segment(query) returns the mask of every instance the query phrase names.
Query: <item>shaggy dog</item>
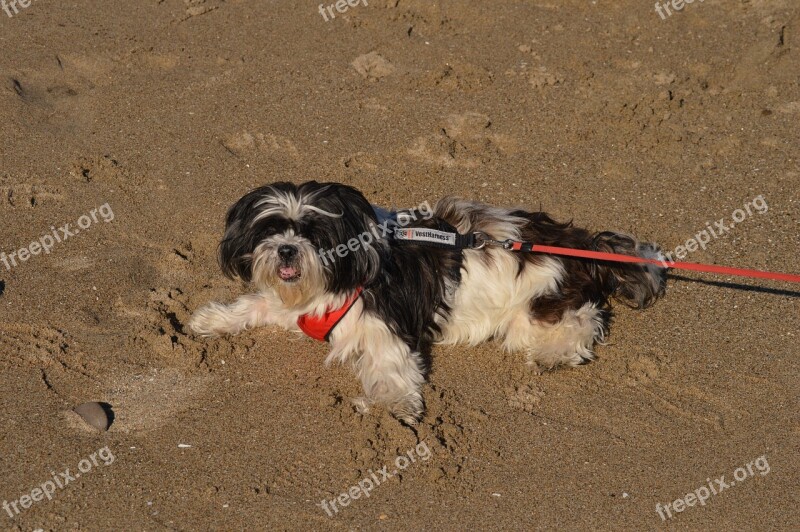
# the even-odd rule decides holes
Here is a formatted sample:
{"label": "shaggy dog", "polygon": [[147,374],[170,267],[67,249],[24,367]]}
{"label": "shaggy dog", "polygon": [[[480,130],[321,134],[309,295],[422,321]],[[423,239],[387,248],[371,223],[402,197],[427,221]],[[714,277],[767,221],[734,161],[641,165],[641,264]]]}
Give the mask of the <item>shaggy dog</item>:
{"label": "shaggy dog", "polygon": [[610,320],[609,298],[617,298],[636,308],[646,308],[665,292],[666,269],[656,265],[622,264],[515,251],[494,244],[513,241],[617,253],[663,261],[658,247],[625,234],[610,232],[592,233],[568,223],[557,223],[545,213],[495,207],[474,201],[445,197],[426,213],[411,211],[388,212],[371,205],[358,190],[345,184],[309,182],[299,185],[283,182],[261,187],[243,196],[227,213],[225,233],[219,248],[219,261],[225,276],[249,283],[254,291],[229,304],[210,303],[194,313],[189,326],[201,336],[233,335],[249,328],[273,324],[331,342],[326,362],[349,363],[362,382],[364,396],[353,401],[361,412],[374,402],[383,403],[400,420],[411,425],[422,417],[424,406],[421,390],[427,365],[424,360],[432,343],[473,345],[492,339],[500,340],[505,350],[523,353],[528,363],[545,369],[583,364],[594,358],[593,344],[604,340]]}

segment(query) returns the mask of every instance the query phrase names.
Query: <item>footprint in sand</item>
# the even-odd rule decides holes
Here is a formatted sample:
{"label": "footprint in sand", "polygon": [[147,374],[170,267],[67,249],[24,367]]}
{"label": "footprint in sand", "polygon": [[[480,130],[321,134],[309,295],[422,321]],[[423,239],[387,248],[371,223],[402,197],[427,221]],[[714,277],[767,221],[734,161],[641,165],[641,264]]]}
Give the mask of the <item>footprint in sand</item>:
{"label": "footprint in sand", "polygon": [[288,138],[272,134],[252,133],[245,131],[240,133],[230,134],[224,137],[221,141],[226,150],[237,157],[241,158],[254,153],[262,153],[267,155],[272,158],[278,159],[282,161],[295,163],[300,160],[300,155],[299,151],[293,142]]}
{"label": "footprint in sand", "polygon": [[389,75],[395,71],[395,67],[387,60],[375,51],[362,55],[356,58],[351,64],[353,67],[362,77],[371,81],[376,81]]}
{"label": "footprint in sand", "polygon": [[408,155],[413,159],[430,164],[451,167],[475,168],[517,151],[517,143],[513,138],[507,135],[496,133],[492,130],[492,123],[488,116],[480,113],[468,112],[469,113],[449,115],[438,129],[438,134],[418,138],[412,147],[407,150]]}
{"label": "footprint in sand", "polygon": [[[42,378],[48,389],[60,396],[68,395],[65,390],[74,389],[96,390],[98,383],[96,376],[100,369],[90,358],[79,349],[68,333],[51,327],[33,326],[25,324],[9,324],[0,326],[0,351],[5,359],[13,364],[37,368],[41,371]],[[81,386],[75,385],[77,379]]]}
{"label": "footprint in sand", "polygon": [[555,86],[564,84],[565,79],[563,75],[549,71],[546,67],[540,66],[530,72],[528,79],[530,85],[536,89],[540,89],[547,86]]}
{"label": "footprint in sand", "polygon": [[429,75],[427,79],[429,85],[435,87],[450,91],[463,92],[471,92],[486,88],[492,85],[494,81],[494,74],[484,68],[468,63],[454,62],[447,64]]}
{"label": "footprint in sand", "polygon": [[724,431],[724,417],[736,411],[714,396],[689,385],[673,383],[671,379],[661,375],[670,365],[669,358],[665,355],[654,351],[636,356],[633,360],[626,363],[626,369],[619,379],[627,384],[634,387],[642,397],[642,402],[648,404],[656,411],[663,415],[689,423],[702,423],[717,431]]}
{"label": "footprint in sand", "polygon": [[507,387],[505,391],[507,402],[512,408],[518,409],[528,413],[532,413],[540,403],[542,398],[545,394],[537,385],[530,383],[531,384],[515,385],[512,387]]}
{"label": "footprint in sand", "polygon": [[26,62],[25,67],[0,73],[1,82],[12,90],[0,91],[0,103],[19,121],[35,129],[43,129],[49,131],[60,131],[66,135],[74,135],[74,129],[86,127],[93,123],[100,108],[95,101],[98,88],[117,82],[112,71],[117,62],[100,56],[86,56],[66,54],[46,57],[35,62]]}
{"label": "footprint in sand", "polygon": [[60,188],[42,183],[33,180],[23,179],[15,180],[7,176],[0,177],[0,208],[7,207],[11,208],[24,207],[30,208],[35,207],[52,202],[61,203],[64,198]]}
{"label": "footprint in sand", "polygon": [[108,83],[109,73],[114,65],[113,61],[99,57],[69,55],[56,55],[41,64],[7,74],[7,83],[13,90],[18,102],[31,108],[50,113],[54,111],[76,111],[75,101],[91,95],[97,84]]}
{"label": "footprint in sand", "polygon": [[626,363],[625,379],[630,385],[644,384],[648,384],[658,377],[661,368],[667,364],[667,360],[664,356],[656,354],[640,354],[633,360]]}
{"label": "footprint in sand", "polygon": [[800,113],[800,101],[794,101],[783,104],[779,105],[776,109],[778,111],[785,114],[791,114]]}
{"label": "footprint in sand", "polygon": [[183,0],[186,7],[186,16],[181,19],[180,22],[190,19],[190,18],[206,14],[219,8],[220,7],[217,2],[210,2],[206,0]]}

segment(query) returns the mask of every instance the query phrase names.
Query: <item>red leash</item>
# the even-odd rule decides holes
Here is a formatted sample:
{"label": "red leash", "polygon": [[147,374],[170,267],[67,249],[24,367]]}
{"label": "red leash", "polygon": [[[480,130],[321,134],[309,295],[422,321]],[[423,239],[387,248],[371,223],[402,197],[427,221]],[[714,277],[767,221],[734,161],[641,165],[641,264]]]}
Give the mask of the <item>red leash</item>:
{"label": "red leash", "polygon": [[481,249],[488,244],[501,246],[507,250],[525,252],[534,252],[573,257],[624,263],[651,264],[663,267],[753,278],[760,278],[781,281],[800,283],[800,275],[704,264],[651,259],[635,256],[570,248],[542,245],[508,239],[503,241],[491,239],[485,232],[475,232],[469,235],[461,235],[451,226],[443,222],[446,230],[439,229],[417,228],[395,230],[394,237],[397,241],[431,246],[460,249]]}
{"label": "red leash", "polygon": [[800,283],[800,275],[730,267],[705,264],[681,262],[663,261],[613,253],[592,251],[560,247],[530,244],[510,240],[508,249],[516,251],[527,251],[616,262],[628,263],[651,264],[658,265],[663,267],[738,276]]}

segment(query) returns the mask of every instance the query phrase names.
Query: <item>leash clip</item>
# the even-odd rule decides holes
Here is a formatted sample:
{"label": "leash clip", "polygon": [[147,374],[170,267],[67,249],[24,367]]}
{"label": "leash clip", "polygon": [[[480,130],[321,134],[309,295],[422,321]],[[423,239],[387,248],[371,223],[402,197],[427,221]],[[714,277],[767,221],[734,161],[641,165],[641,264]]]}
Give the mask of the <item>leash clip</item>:
{"label": "leash clip", "polygon": [[477,250],[482,249],[488,244],[495,245],[499,245],[507,250],[512,249],[513,241],[509,239],[503,241],[491,239],[486,233],[482,232],[473,232],[473,243],[471,248]]}
{"label": "leash clip", "polygon": [[488,237],[485,233],[479,232],[473,232],[473,242],[470,249],[478,250],[483,249],[488,241]]}

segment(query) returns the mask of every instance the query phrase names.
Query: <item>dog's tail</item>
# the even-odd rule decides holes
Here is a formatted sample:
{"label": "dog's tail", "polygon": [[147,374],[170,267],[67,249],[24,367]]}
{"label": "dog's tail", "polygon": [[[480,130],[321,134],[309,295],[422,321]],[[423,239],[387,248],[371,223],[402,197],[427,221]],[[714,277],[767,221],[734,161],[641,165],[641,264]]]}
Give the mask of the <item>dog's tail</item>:
{"label": "dog's tail", "polygon": [[[650,264],[639,264],[603,262],[599,261],[594,263],[596,279],[600,280],[606,291],[607,296],[614,297],[634,308],[645,308],[651,305],[665,293],[667,268]],[[665,259],[658,246],[652,243],[639,242],[634,236],[612,232],[601,232],[592,237],[592,249],[597,251],[608,252],[664,261]]]}

